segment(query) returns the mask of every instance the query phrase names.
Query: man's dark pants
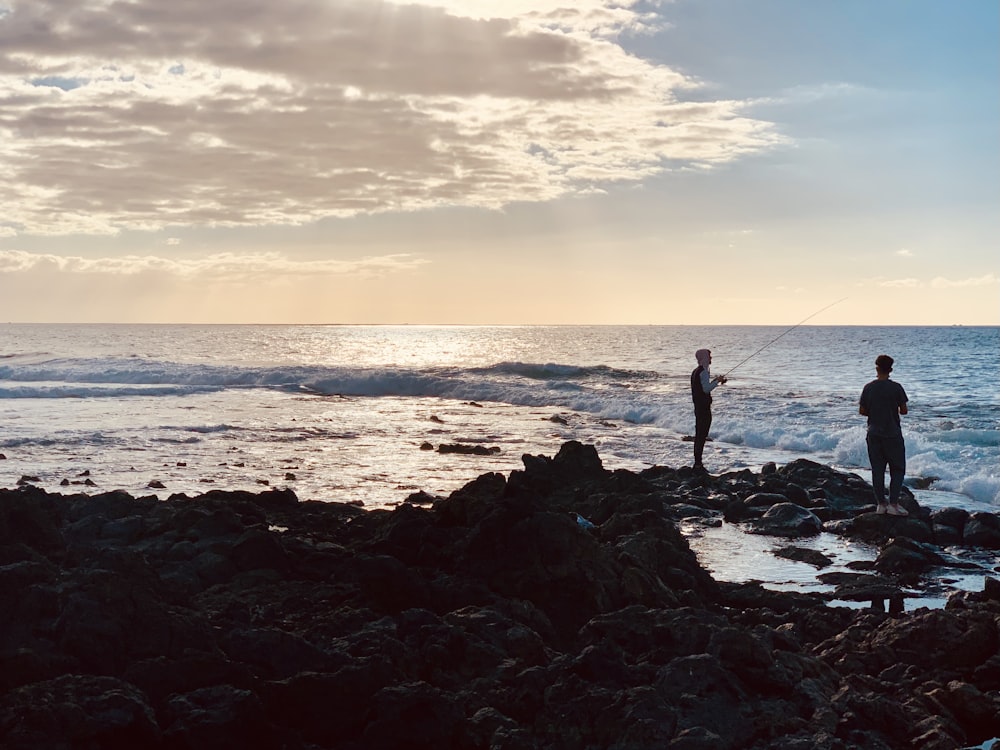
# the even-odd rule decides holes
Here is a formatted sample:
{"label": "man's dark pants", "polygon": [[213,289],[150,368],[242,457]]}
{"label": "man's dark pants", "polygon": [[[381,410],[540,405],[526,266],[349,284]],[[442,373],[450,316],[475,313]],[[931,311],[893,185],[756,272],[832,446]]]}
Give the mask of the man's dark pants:
{"label": "man's dark pants", "polygon": [[694,444],[694,463],[696,467],[702,465],[702,459],[704,447],[707,439],[712,422],[712,414],[710,406],[701,407],[695,406],[696,426]]}
{"label": "man's dark pants", "polygon": [[894,504],[898,503],[902,488],[905,471],[905,445],[902,437],[882,437],[869,434],[866,439],[868,452],[872,473],[872,485],[877,504],[885,503],[885,472],[887,464],[890,472],[889,503]]}

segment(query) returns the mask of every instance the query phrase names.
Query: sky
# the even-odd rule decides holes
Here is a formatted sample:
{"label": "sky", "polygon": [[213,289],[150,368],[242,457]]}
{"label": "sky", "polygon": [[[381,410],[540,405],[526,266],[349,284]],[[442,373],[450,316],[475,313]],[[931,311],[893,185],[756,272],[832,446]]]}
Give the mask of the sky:
{"label": "sky", "polygon": [[990,0],[682,0],[651,2],[588,0],[280,0],[0,0],[0,322],[527,324],[793,324],[834,302],[810,323],[837,325],[999,325],[1000,312],[1000,3]]}

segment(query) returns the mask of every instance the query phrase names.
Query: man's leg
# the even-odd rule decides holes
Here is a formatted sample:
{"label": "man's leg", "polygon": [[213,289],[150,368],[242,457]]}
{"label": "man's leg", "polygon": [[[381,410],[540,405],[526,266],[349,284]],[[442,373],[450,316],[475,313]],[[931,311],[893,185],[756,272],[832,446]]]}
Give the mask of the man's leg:
{"label": "man's leg", "polygon": [[889,494],[889,504],[894,505],[898,504],[905,475],[905,441],[901,438],[884,441],[884,450],[890,473]]}
{"label": "man's leg", "polygon": [[712,419],[712,414],[710,409],[696,409],[696,425],[694,445],[694,466],[697,468],[702,466],[702,462],[704,447],[710,430]]}
{"label": "man's leg", "polygon": [[866,438],[868,455],[871,467],[873,492],[877,506],[884,506],[886,502],[885,495],[885,472],[887,460],[883,452],[881,439],[875,436],[869,435]]}

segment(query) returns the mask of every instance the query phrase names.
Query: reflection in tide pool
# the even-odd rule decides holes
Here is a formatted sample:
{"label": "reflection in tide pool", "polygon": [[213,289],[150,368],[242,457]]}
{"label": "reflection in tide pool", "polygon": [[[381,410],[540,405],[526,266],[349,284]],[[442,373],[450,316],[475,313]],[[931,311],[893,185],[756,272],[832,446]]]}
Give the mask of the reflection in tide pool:
{"label": "reflection in tide pool", "polygon": [[[865,563],[874,561],[878,553],[877,547],[828,533],[793,539],[747,533],[738,525],[725,523],[718,527],[707,527],[698,521],[681,522],[680,527],[700,562],[716,580],[735,583],[759,582],[767,589],[803,593],[833,593],[834,586],[822,583],[817,577],[820,573],[839,572],[858,572],[850,567],[851,563]],[[977,566],[966,569],[943,568],[939,574],[928,576],[929,586],[924,590],[904,589],[913,597],[906,600],[906,610],[912,610],[920,607],[941,608],[946,604],[949,595],[955,591],[982,591],[985,577],[993,571],[996,561],[993,553],[976,553],[958,550],[944,550],[944,555],[956,561]],[[821,552],[834,562],[821,570],[813,565],[776,556],[775,552],[789,545]],[[830,604],[855,608],[867,607],[870,603],[835,600]]]}
{"label": "reflection in tide pool", "polygon": [[[834,588],[817,580],[818,572],[850,571],[849,562],[873,562],[878,552],[877,548],[829,534],[791,539],[747,533],[738,524],[724,523],[718,527],[706,527],[696,522],[685,522],[680,526],[701,563],[717,580],[736,583],[760,582],[768,588],[785,591],[830,593]],[[776,556],[775,552],[790,545],[821,552],[835,562],[821,571],[813,565]]]}

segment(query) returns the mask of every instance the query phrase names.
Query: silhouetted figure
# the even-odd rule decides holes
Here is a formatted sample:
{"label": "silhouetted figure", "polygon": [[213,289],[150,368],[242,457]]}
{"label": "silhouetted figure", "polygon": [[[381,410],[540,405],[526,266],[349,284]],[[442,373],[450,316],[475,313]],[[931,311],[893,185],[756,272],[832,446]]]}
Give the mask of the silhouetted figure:
{"label": "silhouetted figure", "polygon": [[712,421],[712,391],[719,385],[724,384],[727,379],[723,376],[712,378],[710,373],[711,351],[707,349],[698,349],[695,354],[699,366],[691,373],[691,388],[694,407],[696,424],[694,440],[694,468],[698,470],[704,470],[702,459],[705,444],[707,440]]}
{"label": "silhouetted figure", "polygon": [[[905,473],[905,446],[900,423],[900,415],[906,415],[908,398],[902,386],[889,378],[894,364],[894,359],[884,354],[875,359],[877,378],[864,386],[859,403],[859,413],[867,417],[868,424],[866,441],[872,474],[872,484],[877,506],[876,513],[905,516],[909,513],[898,504]],[[885,495],[885,473],[887,465],[890,473],[888,504]]]}

